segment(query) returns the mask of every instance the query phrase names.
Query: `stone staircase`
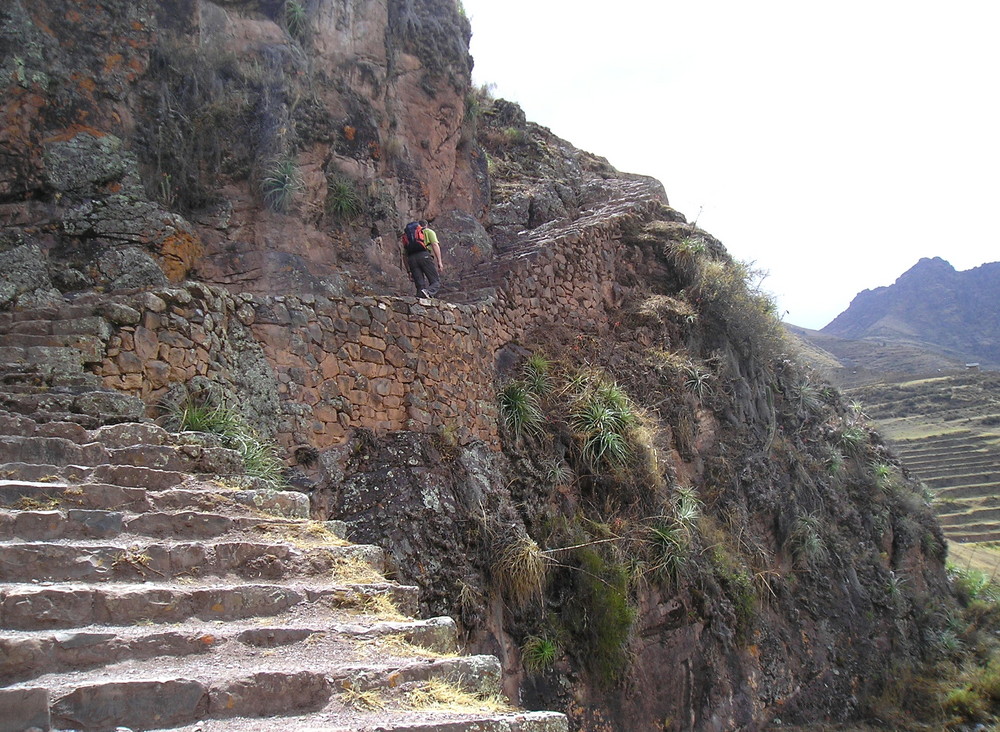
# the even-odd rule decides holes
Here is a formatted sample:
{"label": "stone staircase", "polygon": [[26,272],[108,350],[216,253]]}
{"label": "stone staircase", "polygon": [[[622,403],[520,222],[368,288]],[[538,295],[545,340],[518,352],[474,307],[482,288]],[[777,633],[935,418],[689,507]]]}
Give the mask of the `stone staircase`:
{"label": "stone staircase", "polygon": [[517,711],[498,696],[501,669],[496,657],[458,655],[457,631],[451,618],[415,619],[418,590],[384,579],[382,550],[345,542],[337,522],[311,522],[305,494],[275,490],[243,476],[240,457],[209,434],[168,432],[143,418],[141,402],[102,388],[85,366],[100,356],[86,332],[102,325],[88,313],[56,323],[34,313],[3,314],[0,323],[0,611],[0,732],[35,730],[231,730],[563,732],[568,726],[563,714]]}

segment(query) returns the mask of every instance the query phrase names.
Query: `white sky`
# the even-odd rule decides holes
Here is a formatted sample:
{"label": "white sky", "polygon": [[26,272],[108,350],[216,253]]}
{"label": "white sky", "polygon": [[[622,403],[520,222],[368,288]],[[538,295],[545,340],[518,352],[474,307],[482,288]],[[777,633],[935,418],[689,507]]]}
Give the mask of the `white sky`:
{"label": "white sky", "polygon": [[496,84],[495,95],[520,103],[529,118],[583,149],[606,157],[619,170],[656,176],[664,185],[672,205],[724,243],[731,254],[769,272],[763,287],[775,295],[788,323],[819,329],[844,310],[859,291],[890,284],[923,257],[941,256],[961,271],[1000,259],[1000,3],[996,0],[613,0],[461,0],[473,27],[474,82]]}

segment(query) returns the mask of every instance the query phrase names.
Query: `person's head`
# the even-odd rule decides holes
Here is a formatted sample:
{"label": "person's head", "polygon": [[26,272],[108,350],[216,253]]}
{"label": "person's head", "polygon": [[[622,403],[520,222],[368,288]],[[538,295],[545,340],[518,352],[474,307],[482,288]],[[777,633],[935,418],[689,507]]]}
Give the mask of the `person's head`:
{"label": "person's head", "polygon": [[428,225],[428,221],[422,219],[417,222],[423,227],[427,227]]}

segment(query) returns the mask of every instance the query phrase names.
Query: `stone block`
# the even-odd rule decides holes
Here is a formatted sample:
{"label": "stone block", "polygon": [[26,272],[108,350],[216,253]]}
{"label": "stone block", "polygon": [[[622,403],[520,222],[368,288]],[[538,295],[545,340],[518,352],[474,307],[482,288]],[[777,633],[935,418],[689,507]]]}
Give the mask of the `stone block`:
{"label": "stone block", "polygon": [[53,706],[53,722],[59,727],[87,729],[114,729],[124,726],[141,729],[176,726],[203,718],[208,710],[208,690],[199,682],[186,679],[174,679],[161,681],[137,681],[97,684],[81,687],[57,700]]}
{"label": "stone block", "polygon": [[32,728],[40,730],[50,730],[49,694],[47,689],[39,688],[28,689],[0,689],[0,732],[23,732]]}

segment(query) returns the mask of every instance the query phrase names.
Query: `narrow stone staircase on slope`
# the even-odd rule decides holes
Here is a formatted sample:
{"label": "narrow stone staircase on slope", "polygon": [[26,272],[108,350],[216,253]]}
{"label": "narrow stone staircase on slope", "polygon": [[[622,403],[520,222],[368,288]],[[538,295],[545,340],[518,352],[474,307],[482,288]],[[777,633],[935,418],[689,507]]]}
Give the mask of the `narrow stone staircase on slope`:
{"label": "narrow stone staircase on slope", "polygon": [[996,437],[965,431],[960,431],[916,439],[895,441],[894,445],[909,470],[936,493],[935,508],[946,537],[959,542],[1000,541],[1000,441]]}
{"label": "narrow stone staircase on slope", "polygon": [[494,732],[563,732],[568,727],[562,714],[520,711],[484,701],[499,688],[500,665],[494,656],[459,656],[454,622],[448,618],[414,619],[418,591],[383,578],[383,553],[378,547],[351,545],[336,535],[337,524],[310,521],[306,495],[272,490],[241,478],[240,457],[206,434],[168,432],[141,417],[142,405],[124,395],[103,390],[82,367],[91,357],[78,333],[11,333],[11,323],[35,322],[8,318],[0,323],[0,476],[0,732],[35,730],[265,730]]}

